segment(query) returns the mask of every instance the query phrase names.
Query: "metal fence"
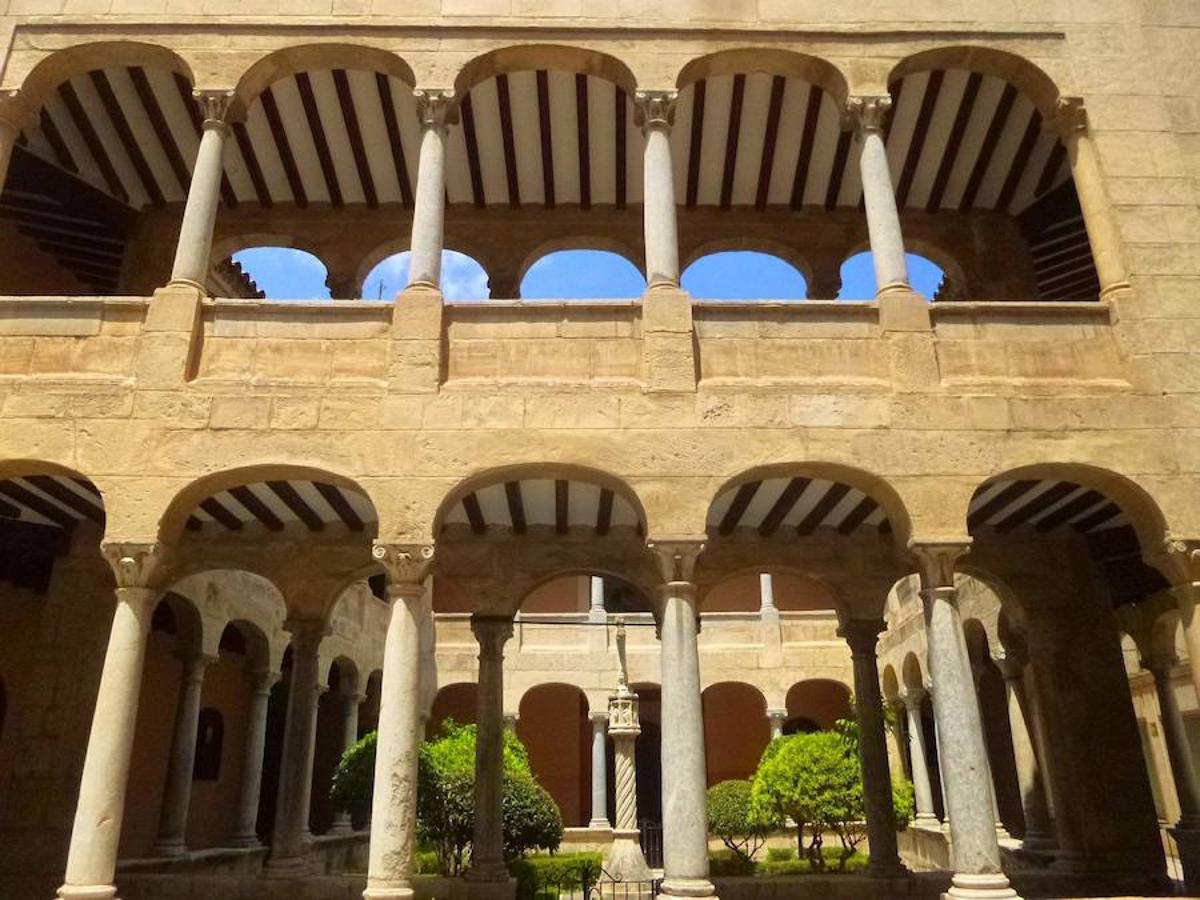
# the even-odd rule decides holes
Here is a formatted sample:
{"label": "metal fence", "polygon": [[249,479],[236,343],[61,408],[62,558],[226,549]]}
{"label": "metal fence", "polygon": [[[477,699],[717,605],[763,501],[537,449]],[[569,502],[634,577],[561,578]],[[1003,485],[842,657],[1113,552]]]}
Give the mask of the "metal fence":
{"label": "metal fence", "polygon": [[657,880],[645,881],[624,881],[614,877],[599,864],[583,866],[570,871],[556,870],[538,872],[534,883],[518,890],[522,900],[651,900],[659,895],[661,882]]}
{"label": "metal fence", "polygon": [[648,820],[642,820],[640,828],[640,839],[642,851],[648,865],[652,869],[661,869],[663,865],[663,840],[662,825]]}

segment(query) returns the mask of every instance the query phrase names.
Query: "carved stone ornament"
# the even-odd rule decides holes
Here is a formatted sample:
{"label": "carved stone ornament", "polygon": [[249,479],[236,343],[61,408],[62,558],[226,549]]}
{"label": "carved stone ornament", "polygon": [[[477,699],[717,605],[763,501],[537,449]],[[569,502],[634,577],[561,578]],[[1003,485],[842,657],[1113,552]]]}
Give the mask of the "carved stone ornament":
{"label": "carved stone ornament", "polygon": [[1074,133],[1086,132],[1088,128],[1088,120],[1086,108],[1081,97],[1058,97],[1054,112],[1046,124],[1064,138]]}
{"label": "carved stone ornament", "polygon": [[156,542],[134,543],[106,542],[101,547],[102,552],[112,568],[118,588],[147,588],[155,586],[154,582],[163,562],[163,552],[161,546]]}
{"label": "carved stone ornament", "polygon": [[451,89],[419,89],[413,91],[419,121],[424,127],[443,129],[459,121],[459,107],[455,101],[455,92]]}
{"label": "carved stone ornament", "polygon": [[1177,538],[1169,535],[1165,540],[1163,546],[1163,568],[1167,568],[1172,574],[1171,581],[1180,584],[1200,585],[1200,542]]}
{"label": "carved stone ornament", "polygon": [[705,545],[701,539],[653,539],[646,542],[648,549],[654,554],[661,576],[666,583],[681,582],[689,582],[693,580],[696,562]]}
{"label": "carved stone ornament", "polygon": [[877,131],[882,130],[892,109],[892,98],[886,95],[881,96],[859,96],[849,98],[846,105],[847,111],[851,124],[856,128],[866,131]]}
{"label": "carved stone ornament", "polygon": [[955,567],[958,560],[967,553],[970,547],[970,540],[957,542],[910,543],[909,550],[917,564],[922,589],[954,588]]}
{"label": "carved stone ornament", "polygon": [[0,126],[7,127],[15,131],[21,130],[30,118],[30,113],[19,93],[16,89],[0,90]]}
{"label": "carved stone ornament", "polygon": [[434,546],[425,544],[394,544],[375,541],[372,550],[372,557],[385,569],[389,582],[389,588],[405,585],[420,589],[431,569],[435,552]]}
{"label": "carved stone ornament", "polygon": [[228,125],[228,117],[233,105],[235,94],[233,90],[202,90],[198,89],[193,91],[193,97],[199,106],[204,124],[224,126]]}
{"label": "carved stone ornament", "polygon": [[674,124],[675,110],[679,92],[672,90],[666,91],[636,91],[634,99],[634,125],[645,128],[650,127],[669,128]]}

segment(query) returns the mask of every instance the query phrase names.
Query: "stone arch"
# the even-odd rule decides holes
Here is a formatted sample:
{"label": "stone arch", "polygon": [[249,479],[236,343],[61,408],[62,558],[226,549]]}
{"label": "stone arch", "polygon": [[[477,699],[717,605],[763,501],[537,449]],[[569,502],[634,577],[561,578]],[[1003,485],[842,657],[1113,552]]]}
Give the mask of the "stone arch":
{"label": "stone arch", "polygon": [[403,59],[390,51],[368,46],[331,42],[307,44],[283,48],[268,54],[251,65],[239,78],[234,91],[238,99],[246,108],[267,88],[276,81],[303,71],[340,68],[376,71],[393,77],[411,87],[415,85],[415,77],[411,68]]}
{"label": "stone arch", "polygon": [[792,266],[804,278],[806,285],[813,280],[813,266],[810,260],[797,248],[783,242],[768,238],[731,236],[705,242],[687,251],[681,259],[681,271],[685,271],[694,263],[707,256],[722,252],[741,251],[757,252],[777,257]]}
{"label": "stone arch", "polygon": [[497,75],[539,69],[549,69],[587,74],[612,82],[631,95],[637,90],[636,80],[631,70],[616,57],[594,50],[555,44],[527,44],[500,48],[490,51],[467,62],[454,79],[454,88],[457,98],[461,99],[473,87]]}
{"label": "stone arch", "polygon": [[[808,297],[811,280],[811,265],[792,249],[785,246],[759,240],[728,239],[709,243],[688,255],[690,259],[683,267],[681,278],[685,288],[691,295],[700,300],[719,299],[744,300],[761,299],[803,299]],[[760,273],[768,262],[778,268],[789,270],[801,282],[794,298],[779,292],[772,293],[752,289],[748,283],[745,290],[718,296],[708,292],[712,289],[697,281],[702,276],[696,274],[696,268],[715,258],[723,258],[726,263],[730,262],[736,257],[748,267],[758,265]]]}
{"label": "stone arch", "polygon": [[255,667],[274,672],[280,671],[283,654],[290,639],[283,626],[288,614],[287,606],[279,587],[266,575],[247,570],[206,567],[180,577],[171,584],[170,590],[187,598],[200,612],[209,642],[204,651],[213,654],[219,653],[219,641],[231,625],[237,628],[253,653]]}
{"label": "stone arch", "polygon": [[591,729],[588,717],[589,706],[586,692],[578,686],[562,682],[544,682],[532,686],[524,692],[519,702],[516,733],[528,751],[531,768],[538,780],[554,799],[568,828],[586,826],[590,816],[591,756]]}
{"label": "stone arch", "polygon": [[462,681],[440,685],[431,703],[426,730],[427,739],[434,739],[438,734],[442,723],[448,719],[452,719],[459,724],[473,724],[476,719],[476,703],[478,688],[476,681]]}
{"label": "stone arch", "polygon": [[335,689],[346,695],[353,694],[361,690],[363,686],[360,682],[360,670],[358,664],[346,654],[340,654],[331,661],[326,670],[325,681],[331,691]]}
{"label": "stone arch", "polygon": [[164,69],[182,76],[189,84],[196,82],[192,68],[180,55],[161,45],[135,41],[102,41],[79,44],[56,51],[38,62],[25,76],[21,83],[19,97],[32,115],[58,86],[72,77],[92,70],[116,67],[151,66]]}
{"label": "stone arch", "polygon": [[[705,686],[701,696],[704,726],[708,786],[730,779],[745,779],[752,775],[770,739],[770,727],[767,715],[767,701],[762,691],[756,686],[740,681],[716,681]],[[730,721],[739,723],[736,729],[728,728]]]}
{"label": "stone arch", "polygon": [[[342,286],[332,284],[329,266],[317,251],[296,242],[284,244],[271,243],[244,245],[227,257],[231,264],[237,266],[262,294],[267,300],[315,300],[350,299],[346,290],[339,290]],[[284,256],[292,258],[287,268],[294,273],[300,265],[311,267],[315,263],[320,269],[320,273],[314,269],[311,284],[306,278],[304,288],[288,293],[282,293],[273,288],[264,285],[259,265],[268,252],[277,257]]]}
{"label": "stone arch", "polygon": [[882,693],[886,702],[893,705],[899,703],[900,687],[900,681],[894,666],[889,663],[884,668],[881,675]]}
{"label": "stone arch", "polygon": [[583,613],[589,611],[591,585],[580,584],[580,579],[598,577],[603,580],[606,599],[617,595],[618,612],[632,611],[626,607],[645,607],[636,611],[652,612],[653,605],[647,593],[648,585],[638,583],[642,580],[634,577],[625,572],[611,572],[587,569],[575,572],[566,572],[549,575],[536,582],[520,601],[521,614],[538,613]]}
{"label": "stone arch", "polygon": [[218,651],[226,649],[227,634],[236,634],[245,650],[244,654],[252,671],[268,671],[271,667],[270,643],[264,630],[255,622],[241,618],[228,621],[221,633]]}
{"label": "stone arch", "polygon": [[[838,608],[839,600],[837,589],[817,573],[800,568],[773,564],[763,566],[749,565],[733,570],[721,571],[715,580],[698,585],[700,604],[704,612],[756,612],[760,609],[757,591],[761,591],[760,584],[753,584],[764,572],[773,576],[775,605],[782,612],[801,610],[833,610]],[[752,603],[747,598],[751,595],[756,596]]]}
{"label": "stone arch", "polygon": [[831,729],[838,719],[852,717],[853,713],[850,702],[851,690],[848,685],[833,679],[817,678],[803,680],[792,685],[787,692],[785,706],[788,713],[788,721],[784,727],[785,733],[793,733],[798,730],[813,730],[805,723],[810,723],[819,730]]}
{"label": "stone arch", "polygon": [[600,235],[568,235],[553,238],[540,243],[526,254],[517,269],[516,283],[520,284],[531,267],[542,258],[559,251],[568,250],[589,250],[606,251],[622,257],[632,264],[639,272],[644,272],[642,260],[637,252],[627,244],[614,238]]}
{"label": "stone arch", "polygon": [[841,105],[849,97],[846,78],[837,67],[822,58],[794,51],[771,47],[747,47],[716,52],[693,60],[686,64],[677,77],[676,85],[680,90],[700,80],[716,76],[749,73],[761,73],[796,78],[818,86],[828,93]]}
{"label": "stone arch", "polygon": [[[395,294],[386,294],[382,297],[372,297],[367,285],[380,266],[396,257],[406,254],[410,250],[408,237],[387,242],[375,248],[361,260],[355,271],[354,280],[358,292],[366,299],[391,299]],[[479,296],[465,297],[450,296],[452,290],[447,291],[445,299],[449,301],[462,300],[488,300],[492,279],[488,267],[472,253],[457,247],[445,247],[442,251],[443,290],[447,289],[449,280],[447,270],[456,265],[463,265],[463,261],[475,267],[484,277],[484,289],[479,292]],[[396,294],[404,290],[407,284],[398,284]]]}
{"label": "stone arch", "polygon": [[991,652],[989,636],[985,627],[979,619],[969,618],[963,622],[963,630],[969,657],[974,665],[983,665],[991,661]]}
{"label": "stone arch", "polygon": [[538,275],[535,268],[541,262],[563,253],[580,253],[590,258],[592,264],[601,264],[626,271],[609,271],[608,276],[612,278],[635,275],[641,281],[625,293],[584,290],[582,283],[578,292],[572,290],[573,285],[564,285],[564,290],[544,299],[569,299],[574,296],[581,299],[634,298],[639,297],[645,292],[645,277],[641,264],[631,252],[619,242],[600,239],[590,239],[582,246],[579,241],[569,238],[563,238],[544,244],[523,261],[516,284],[516,293],[522,299],[537,299],[528,297],[527,280]]}
{"label": "stone arch", "polygon": [[1022,56],[989,47],[960,45],[930,49],[908,56],[895,65],[888,76],[888,85],[894,84],[907,74],[941,68],[959,68],[994,76],[1012,84],[1029,98],[1044,117],[1049,118],[1055,114],[1060,93],[1058,86],[1041,68]]}
{"label": "stone arch", "polygon": [[903,659],[901,667],[903,682],[906,689],[917,690],[925,690],[925,678],[921,662],[915,653],[910,651]]}

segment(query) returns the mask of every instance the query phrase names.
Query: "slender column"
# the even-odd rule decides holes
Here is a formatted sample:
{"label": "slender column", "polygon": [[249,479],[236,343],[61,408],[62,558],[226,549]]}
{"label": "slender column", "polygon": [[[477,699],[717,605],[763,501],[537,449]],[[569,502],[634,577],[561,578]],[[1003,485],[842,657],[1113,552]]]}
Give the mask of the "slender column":
{"label": "slender column", "polygon": [[770,730],[771,740],[775,740],[783,736],[783,728],[788,716],[787,709],[768,709],[767,714]]}
{"label": "slender column", "polygon": [[870,849],[869,872],[873,877],[896,877],[906,871],[899,858],[896,834],[896,824],[882,698],[880,690],[876,651],[878,635],[887,628],[883,619],[852,619],[844,622],[839,631],[851,648],[855,685],[856,714],[860,735],[860,760],[863,782],[864,803]]}
{"label": "slender column", "polygon": [[1198,699],[1200,701],[1200,606],[1196,603],[1200,596],[1200,585],[1186,582],[1171,590],[1178,608],[1188,652],[1190,676]]}
{"label": "slender column", "polygon": [[467,875],[469,880],[479,882],[500,882],[509,879],[503,856],[502,810],[503,744],[503,647],[514,631],[512,619],[473,615],[472,630],[480,644],[479,660],[475,781],[475,820],[471,867]]}
{"label": "slender column", "polygon": [[215,222],[219,203],[225,143],[231,131],[227,118],[233,98],[233,91],[195,91],[193,95],[201,107],[203,114],[202,133],[183,216],[170,281],[191,285],[203,291],[207,281]]}
{"label": "slender column", "polygon": [[861,143],[860,168],[869,237],[877,284],[877,294],[898,291],[911,291],[900,224],[884,141],[883,128],[892,103],[889,96],[851,97],[848,106]]}
{"label": "slender column", "polygon": [[779,621],[779,611],[775,604],[773,589],[773,576],[769,573],[760,573],[759,577],[760,589],[760,619],[767,621]]}
{"label": "slender column", "polygon": [[[342,747],[339,759],[358,741],[358,726],[360,705],[365,699],[364,695],[357,693],[350,693],[342,696]],[[350,812],[341,810],[333,819],[329,833],[343,835],[354,833]]]}
{"label": "slender column", "polygon": [[64,883],[57,891],[59,899],[100,900],[116,897],[114,877],[136,721],[146,646],[152,612],[161,592],[150,586],[152,572],[160,560],[156,545],[110,545],[103,547],[117,576],[116,605],[95,705],[69,847]]}
{"label": "slender column", "polygon": [[446,144],[449,126],[458,120],[453,90],[416,90],[414,94],[422,130],[412,226],[409,280],[408,288],[420,287],[432,290],[440,289],[444,226]]}
{"label": "slender column", "polygon": [[921,710],[926,693],[922,688],[908,687],[900,694],[907,717],[907,728],[916,811],[915,825],[935,828],[939,825],[934,809],[932,786],[929,774],[926,746]]}
{"label": "slender column", "polygon": [[177,702],[172,745],[165,789],[161,807],[158,836],[152,852],[159,856],[174,856],[186,853],[186,831],[195,758],[199,711],[205,671],[214,658],[200,653],[184,658],[181,684]]}
{"label": "slender column", "polygon": [[23,118],[15,92],[11,94],[0,92],[0,193],[4,187],[12,152],[21,129],[20,122]]}
{"label": "slender column", "polygon": [[377,544],[373,551],[375,559],[383,563],[389,574],[388,597],[391,609],[385,644],[374,783],[367,887],[363,895],[366,900],[398,900],[412,897],[413,856],[416,840],[416,806],[418,757],[423,734],[421,708],[421,633],[432,619],[431,598],[423,583],[433,556],[433,547],[407,547]]}
{"label": "slender column", "polygon": [[257,834],[257,827],[268,711],[271,689],[280,677],[278,673],[267,671],[253,673],[252,693],[248,712],[247,727],[244,749],[242,775],[235,827],[229,843],[234,847],[254,848],[260,846]]}
{"label": "slender column", "polygon": [[716,896],[708,877],[705,747],[698,656],[698,616],[695,587],[691,580],[695,560],[704,546],[697,542],[669,542],[655,545],[665,582],[661,634],[661,688],[663,849],[664,879],[661,892],[669,896],[702,897]]}
{"label": "slender column", "polygon": [[938,726],[939,752],[952,838],[953,874],[949,896],[969,898],[1011,898],[1016,896],[1002,871],[1000,853],[991,804],[979,801],[990,796],[990,777],[979,709],[976,699],[954,582],[954,563],[967,550],[967,544],[924,544],[912,548],[921,565],[922,597],[928,645],[928,660],[935,698],[934,711]]}
{"label": "slender column", "polygon": [[[1011,839],[1000,816],[994,772],[991,765],[991,759],[992,749],[989,744],[987,728],[983,728],[983,733],[985,750],[987,754],[988,772],[988,781],[995,828],[999,840],[1007,840]],[[976,702],[980,711],[981,726],[982,725],[983,707],[984,702],[982,690],[982,680],[986,670],[985,663],[976,664],[973,660],[971,666],[971,672],[974,685]]]}
{"label": "slender column", "polygon": [[1038,851],[1055,849],[1056,842],[1040,769],[1040,764],[1027,722],[1028,708],[1024,686],[1024,674],[1027,661],[1023,654],[1009,649],[997,663],[1005,679],[1007,706],[1014,758],[1022,801],[1025,828],[1022,843],[1024,849]]}
{"label": "slender column", "polygon": [[1200,786],[1192,761],[1184,724],[1175,696],[1170,676],[1175,659],[1165,653],[1143,656],[1141,663],[1152,674],[1159,704],[1164,737],[1181,813],[1177,827],[1191,831],[1200,829]]}
{"label": "slender column", "polygon": [[589,621],[602,622],[607,621],[607,614],[605,605],[604,580],[601,576],[590,576]]}
{"label": "slender column", "polygon": [[644,141],[643,193],[647,288],[679,288],[680,278],[676,205],[670,139],[677,96],[676,91],[638,91],[635,98],[635,120],[642,129]]}
{"label": "slender column", "polygon": [[1128,273],[1122,254],[1120,233],[1106,190],[1097,152],[1088,127],[1086,110],[1080,97],[1059,98],[1057,112],[1050,120],[1063,140],[1071,167],[1072,175],[1101,288],[1100,298],[1130,287]]}
{"label": "slender column", "polygon": [[607,806],[607,735],[608,711],[591,712],[589,716],[592,727],[592,755],[591,804],[592,815],[588,827],[594,830],[606,830],[611,828]]}
{"label": "slender column", "polygon": [[268,869],[284,875],[296,874],[304,869],[303,857],[307,837],[318,701],[322,689],[319,676],[319,645],[328,630],[323,621],[294,621],[286,626],[292,634],[292,665],[274,831]]}

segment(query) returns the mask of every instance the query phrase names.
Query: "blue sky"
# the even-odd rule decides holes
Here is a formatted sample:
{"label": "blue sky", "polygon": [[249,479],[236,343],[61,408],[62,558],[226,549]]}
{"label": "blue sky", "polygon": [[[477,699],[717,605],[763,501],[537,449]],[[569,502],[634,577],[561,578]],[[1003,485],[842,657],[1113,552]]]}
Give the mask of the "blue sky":
{"label": "blue sky", "polygon": [[[619,255],[603,251],[574,250],[557,252],[539,260],[527,272],[520,291],[525,299],[602,299],[633,298],[642,295],[645,283],[638,268]],[[727,251],[697,259],[683,274],[682,285],[697,299],[800,299],[806,296],[803,276],[783,259],[751,251]],[[254,248],[233,255],[271,299],[329,299],[324,265],[315,257],[301,250],[286,248]],[[473,259],[455,251],[445,251],[443,262],[443,293],[450,300],[487,299],[487,275]],[[408,252],[384,259],[368,276],[361,295],[367,299],[391,299],[407,284]],[[875,293],[875,280],[870,254],[863,252],[843,263],[841,299],[871,299]],[[941,270],[923,257],[908,254],[910,278],[915,290],[931,298],[942,278]]]}

